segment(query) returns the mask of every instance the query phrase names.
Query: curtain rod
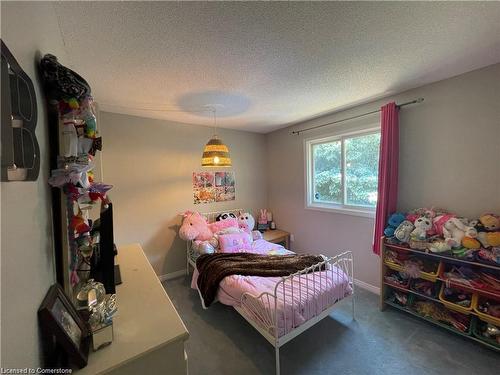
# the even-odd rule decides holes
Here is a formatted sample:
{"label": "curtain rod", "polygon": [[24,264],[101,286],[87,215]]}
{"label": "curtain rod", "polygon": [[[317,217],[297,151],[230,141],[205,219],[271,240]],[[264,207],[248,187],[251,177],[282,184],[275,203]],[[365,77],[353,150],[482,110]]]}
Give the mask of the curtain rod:
{"label": "curtain rod", "polygon": [[[312,130],[339,123],[355,119],[380,112],[382,110],[380,109],[377,110],[375,110],[358,115],[338,120],[328,123],[311,127],[295,131],[292,131],[291,135],[292,134],[298,135],[303,132]],[[414,100],[400,104],[397,105],[398,108],[400,108],[408,105],[420,103],[424,101],[424,98],[421,97]]]}

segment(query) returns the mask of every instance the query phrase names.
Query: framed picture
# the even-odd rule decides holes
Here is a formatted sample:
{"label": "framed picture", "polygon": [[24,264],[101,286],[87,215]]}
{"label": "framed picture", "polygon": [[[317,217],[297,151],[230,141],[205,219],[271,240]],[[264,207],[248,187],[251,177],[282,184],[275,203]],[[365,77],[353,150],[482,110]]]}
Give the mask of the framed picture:
{"label": "framed picture", "polygon": [[42,332],[44,336],[44,341],[48,343],[53,342],[55,347],[62,348],[66,354],[69,361],[80,368],[85,367],[87,363],[90,341],[90,331],[86,322],[80,316],[61,288],[57,283],[51,286],[38,310],[38,317]]}

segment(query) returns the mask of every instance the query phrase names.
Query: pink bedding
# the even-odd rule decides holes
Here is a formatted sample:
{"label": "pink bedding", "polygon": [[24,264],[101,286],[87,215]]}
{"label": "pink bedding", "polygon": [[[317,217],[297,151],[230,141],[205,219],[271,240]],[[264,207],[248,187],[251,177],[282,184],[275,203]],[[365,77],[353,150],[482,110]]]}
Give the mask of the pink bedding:
{"label": "pink bedding", "polygon": [[[281,284],[277,293],[278,297],[277,310],[279,337],[288,332],[320,313],[335,302],[351,294],[352,290],[349,284],[347,275],[338,268],[334,267],[325,271],[304,275],[293,278],[293,287],[294,293],[292,297],[292,281],[287,281],[285,285]],[[240,307],[242,295],[248,293],[257,296],[267,292],[274,295],[276,283],[282,279],[278,277],[267,277],[232,275],[224,278],[220,284],[216,300],[226,305]],[[289,254],[294,253],[278,245],[262,240],[257,240],[252,243],[252,252],[262,254]],[[275,300],[265,298],[260,300],[263,308],[275,315]],[[192,279],[191,287],[196,290],[198,273],[195,269]],[[251,316],[255,321],[259,321],[258,316]]]}

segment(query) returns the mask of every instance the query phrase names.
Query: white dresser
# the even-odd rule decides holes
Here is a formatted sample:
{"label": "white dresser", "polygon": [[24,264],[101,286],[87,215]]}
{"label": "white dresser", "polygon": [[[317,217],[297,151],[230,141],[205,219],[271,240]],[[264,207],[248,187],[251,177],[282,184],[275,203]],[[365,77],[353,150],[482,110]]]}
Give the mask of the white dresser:
{"label": "white dresser", "polygon": [[121,274],[123,283],[116,288],[118,312],[113,321],[114,339],[112,344],[94,353],[91,348],[89,355],[88,365],[84,368],[75,372],[79,375],[110,374],[130,375],[145,374],[167,374],[172,375],[187,374],[187,356],[183,345],[189,336],[188,332],[146,257],[140,245],[133,244],[119,247],[116,263],[120,265]]}

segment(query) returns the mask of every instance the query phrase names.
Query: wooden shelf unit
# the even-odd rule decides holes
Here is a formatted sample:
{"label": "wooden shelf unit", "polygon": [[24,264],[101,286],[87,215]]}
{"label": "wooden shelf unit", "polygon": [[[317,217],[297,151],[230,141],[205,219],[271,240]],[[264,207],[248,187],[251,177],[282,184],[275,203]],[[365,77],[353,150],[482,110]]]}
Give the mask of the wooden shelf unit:
{"label": "wooden shelf unit", "polygon": [[[406,251],[417,254],[421,256],[454,264],[466,264],[476,267],[496,270],[500,272],[500,266],[496,266],[482,263],[463,260],[431,253],[425,251],[413,249],[404,246],[386,243],[383,236],[381,243],[380,261],[381,269],[381,277],[380,310],[384,311],[387,306],[389,306],[408,313],[440,327],[444,328],[451,332],[480,343],[500,353],[500,348],[479,339],[474,336],[458,331],[439,322],[422,316],[406,307],[398,305],[387,300],[388,296],[388,291],[391,289],[397,290],[425,299],[444,305],[440,299],[428,296],[417,292],[409,288],[402,287],[389,283],[384,280],[384,276],[391,267],[384,262],[386,250],[392,249],[402,251]],[[500,293],[496,293],[466,286],[461,284],[452,284],[452,286],[460,288],[486,296],[500,298]],[[479,318],[478,314],[473,310],[469,312],[475,320]],[[438,276],[436,281],[446,282],[447,281]]]}

